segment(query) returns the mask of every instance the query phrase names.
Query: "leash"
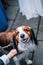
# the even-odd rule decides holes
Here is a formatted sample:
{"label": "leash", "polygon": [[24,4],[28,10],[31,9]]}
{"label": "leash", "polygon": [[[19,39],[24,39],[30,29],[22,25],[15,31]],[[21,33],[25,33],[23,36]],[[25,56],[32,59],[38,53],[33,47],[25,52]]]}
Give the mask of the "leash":
{"label": "leash", "polygon": [[37,28],[36,37],[37,38],[39,30],[41,20],[41,16],[39,16],[38,24]]}

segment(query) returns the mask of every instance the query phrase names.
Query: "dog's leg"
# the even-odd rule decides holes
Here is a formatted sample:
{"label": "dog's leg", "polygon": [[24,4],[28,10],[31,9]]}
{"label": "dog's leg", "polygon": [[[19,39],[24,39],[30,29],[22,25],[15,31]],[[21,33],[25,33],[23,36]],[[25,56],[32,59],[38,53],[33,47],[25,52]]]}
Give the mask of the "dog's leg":
{"label": "dog's leg", "polygon": [[20,65],[20,63],[17,57],[14,57],[13,60],[14,61],[16,65]]}
{"label": "dog's leg", "polygon": [[32,60],[28,59],[28,57],[25,57],[25,60],[28,65],[32,64]]}

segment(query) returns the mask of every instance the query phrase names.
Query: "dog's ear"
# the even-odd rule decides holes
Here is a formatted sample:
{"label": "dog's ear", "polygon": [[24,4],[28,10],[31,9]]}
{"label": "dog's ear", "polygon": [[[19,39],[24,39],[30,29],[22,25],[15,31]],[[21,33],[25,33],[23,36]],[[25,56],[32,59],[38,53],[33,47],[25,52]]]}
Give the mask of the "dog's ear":
{"label": "dog's ear", "polygon": [[15,36],[13,34],[13,39],[14,47],[17,51],[18,52],[17,42]]}
{"label": "dog's ear", "polygon": [[35,36],[33,29],[31,29],[31,35],[32,33],[31,37],[34,41],[37,46],[38,44],[38,42],[36,37]]}

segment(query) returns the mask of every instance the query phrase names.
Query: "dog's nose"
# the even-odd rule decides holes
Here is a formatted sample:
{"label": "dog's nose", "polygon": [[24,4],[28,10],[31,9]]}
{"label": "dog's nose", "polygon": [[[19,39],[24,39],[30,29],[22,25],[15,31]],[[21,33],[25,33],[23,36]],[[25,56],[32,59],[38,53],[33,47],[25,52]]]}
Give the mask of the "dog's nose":
{"label": "dog's nose", "polygon": [[26,35],[22,34],[20,36],[21,38],[25,38],[23,37]]}

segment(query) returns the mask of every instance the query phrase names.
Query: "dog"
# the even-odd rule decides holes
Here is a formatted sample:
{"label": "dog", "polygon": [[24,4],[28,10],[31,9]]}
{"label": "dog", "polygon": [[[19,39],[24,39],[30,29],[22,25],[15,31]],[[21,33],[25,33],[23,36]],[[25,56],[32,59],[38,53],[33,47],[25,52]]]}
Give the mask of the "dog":
{"label": "dog", "polygon": [[29,54],[30,53],[34,51],[35,51],[36,47],[38,44],[38,43],[33,30],[28,26],[21,26],[17,28],[15,29],[17,30],[15,30],[13,39],[15,39],[14,43],[16,40],[16,46],[17,44],[18,51],[23,52],[23,53],[14,57],[13,59],[16,65],[20,65],[20,62],[19,61],[24,58],[27,64],[32,64],[32,60],[31,60],[28,58]]}
{"label": "dog", "polygon": [[[32,64],[32,59],[31,61],[28,57],[29,53],[35,51],[37,44],[38,46],[37,40],[35,36],[34,31],[28,26],[19,26],[21,27],[17,27],[14,31],[10,32],[0,32],[0,45],[1,47],[14,43],[14,46],[17,50],[17,52],[24,52],[21,54],[19,54],[13,58],[14,61],[16,65],[20,65],[20,62],[19,61],[23,58],[24,58],[27,64]],[[8,51],[10,48],[12,47],[8,48]]]}

